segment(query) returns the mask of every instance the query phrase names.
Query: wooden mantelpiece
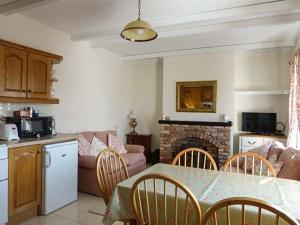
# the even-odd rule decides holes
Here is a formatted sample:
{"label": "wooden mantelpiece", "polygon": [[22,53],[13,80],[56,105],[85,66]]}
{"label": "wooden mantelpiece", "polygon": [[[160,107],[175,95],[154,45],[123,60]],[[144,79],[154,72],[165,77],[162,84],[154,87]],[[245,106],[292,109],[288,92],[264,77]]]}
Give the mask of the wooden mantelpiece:
{"label": "wooden mantelpiece", "polygon": [[31,103],[54,104],[58,104],[59,100],[51,96],[52,76],[52,65],[60,63],[63,59],[63,57],[58,55],[47,52],[0,39],[0,102],[19,103]]}
{"label": "wooden mantelpiece", "polygon": [[159,124],[169,124],[186,125],[194,125],[211,126],[215,126],[230,127],[232,126],[232,122],[231,121],[225,122],[218,122],[200,121],[188,121],[170,120],[159,120]]}

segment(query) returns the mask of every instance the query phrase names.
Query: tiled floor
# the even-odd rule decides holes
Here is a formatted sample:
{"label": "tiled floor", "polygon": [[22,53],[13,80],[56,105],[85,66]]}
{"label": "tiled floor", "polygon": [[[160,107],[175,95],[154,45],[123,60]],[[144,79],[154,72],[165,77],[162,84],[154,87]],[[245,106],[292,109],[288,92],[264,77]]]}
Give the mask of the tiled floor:
{"label": "tiled floor", "polygon": [[[102,198],[98,198],[90,195],[79,193],[78,201],[77,201],[46,216],[37,217],[23,223],[20,225],[102,225],[102,216],[97,215],[87,212],[91,209],[97,207],[101,208],[101,211],[105,212],[105,204]],[[117,222],[113,225],[119,225],[124,223]]]}

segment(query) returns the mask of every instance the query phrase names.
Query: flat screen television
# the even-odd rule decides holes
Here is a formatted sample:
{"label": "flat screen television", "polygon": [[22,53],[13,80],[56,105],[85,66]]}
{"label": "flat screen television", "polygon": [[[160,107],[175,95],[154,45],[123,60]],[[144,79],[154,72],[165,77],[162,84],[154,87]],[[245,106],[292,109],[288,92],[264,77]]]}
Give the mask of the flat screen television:
{"label": "flat screen television", "polygon": [[242,131],[255,133],[260,134],[274,134],[276,131],[277,116],[276,113],[259,113],[247,112],[243,112],[242,115]]}

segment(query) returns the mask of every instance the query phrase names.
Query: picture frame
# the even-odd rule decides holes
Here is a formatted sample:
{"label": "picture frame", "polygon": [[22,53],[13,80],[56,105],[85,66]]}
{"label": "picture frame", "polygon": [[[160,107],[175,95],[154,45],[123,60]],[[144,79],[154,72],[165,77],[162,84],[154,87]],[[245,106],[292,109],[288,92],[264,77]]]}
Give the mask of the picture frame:
{"label": "picture frame", "polygon": [[176,82],[176,112],[193,112],[212,113],[216,113],[217,91],[217,83],[216,79],[211,81],[196,81]]}

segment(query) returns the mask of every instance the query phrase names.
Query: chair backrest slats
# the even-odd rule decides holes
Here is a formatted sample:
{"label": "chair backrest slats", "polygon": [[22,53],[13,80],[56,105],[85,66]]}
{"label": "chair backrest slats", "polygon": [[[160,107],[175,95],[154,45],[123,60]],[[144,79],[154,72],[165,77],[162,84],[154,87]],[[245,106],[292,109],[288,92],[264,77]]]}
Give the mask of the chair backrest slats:
{"label": "chair backrest slats", "polygon": [[[251,224],[252,225],[261,225],[263,220],[265,224],[272,224],[274,223],[269,221],[275,221],[275,225],[279,225],[282,219],[285,223],[283,224],[295,225],[299,225],[296,219],[292,218],[292,217],[282,210],[274,206],[269,205],[268,203],[263,201],[251,198],[241,197],[235,197],[233,198],[224,199],[216,203],[206,211],[206,213],[202,221],[202,225],[206,225],[211,224],[211,221],[213,221],[215,225],[219,224],[217,219],[218,215],[222,216],[223,209],[226,209],[227,219],[227,225],[230,225],[231,222],[237,223],[243,225]],[[236,221],[236,214],[230,215],[229,207],[234,207],[234,212],[240,212],[235,210],[240,210],[241,216],[241,222]],[[248,207],[251,208],[251,217],[246,218],[246,210]],[[252,220],[256,220],[255,213],[255,208],[257,208],[257,223]],[[235,221],[231,221],[231,218],[235,219]],[[263,219],[264,215],[266,218]],[[248,222],[249,218],[251,222],[249,220]]]}
{"label": "chair backrest slats", "polygon": [[[200,225],[201,221],[201,210],[197,200],[185,185],[174,179],[162,174],[149,174],[141,177],[134,183],[131,193],[132,207],[134,211],[138,225],[152,224],[159,225],[169,225],[170,223],[176,225],[180,224],[189,225],[191,224]],[[174,187],[174,191],[170,191],[170,187]],[[140,196],[144,194],[144,199]],[[193,220],[191,219],[191,215],[193,215]],[[159,189],[161,193],[157,193]],[[191,213],[192,210],[195,213]]]}
{"label": "chair backrest slats", "polygon": [[[190,164],[189,166],[192,167],[196,166],[196,168],[200,168],[201,165],[203,169],[217,170],[217,166],[215,161],[211,155],[207,152],[206,151],[199,148],[189,148],[180,152],[174,159],[172,163],[172,165],[176,165],[180,166],[183,164],[186,168],[188,165],[188,157],[190,160]],[[197,153],[197,156],[194,157],[195,153]],[[203,157],[201,160],[201,155],[203,155]],[[194,163],[195,160],[197,160],[197,164],[196,162]]]}
{"label": "chair backrest slats", "polygon": [[[277,177],[276,172],[271,163],[266,159],[262,156],[256,153],[252,152],[244,152],[246,153],[241,153],[234,155],[228,159],[225,163],[223,167],[223,171],[225,171],[240,173],[240,170],[245,174],[257,175],[262,176],[268,176]],[[239,166],[242,161],[244,164],[242,168]],[[236,165],[235,166],[236,170],[234,171],[233,171],[234,163],[234,161]]]}
{"label": "chair backrest slats", "polygon": [[96,168],[97,178],[101,194],[106,204],[108,204],[112,194],[117,184],[123,180],[129,178],[128,173],[126,165],[122,157],[115,151],[111,149],[107,149],[102,151],[101,152],[97,158]]}

